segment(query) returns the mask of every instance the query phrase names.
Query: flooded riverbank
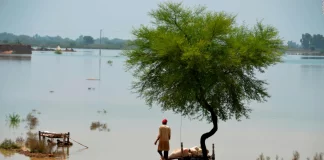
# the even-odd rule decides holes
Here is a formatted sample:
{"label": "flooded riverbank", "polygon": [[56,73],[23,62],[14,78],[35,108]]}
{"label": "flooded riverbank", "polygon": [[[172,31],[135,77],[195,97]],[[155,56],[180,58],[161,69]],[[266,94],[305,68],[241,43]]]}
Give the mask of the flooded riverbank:
{"label": "flooded riverbank", "polygon": [[[159,158],[154,143],[161,120],[166,117],[172,130],[171,151],[180,147],[180,137],[185,147],[191,147],[199,145],[199,136],[210,129],[212,125],[205,122],[193,121],[183,118],[182,135],[180,136],[180,128],[181,116],[168,112],[161,112],[158,107],[148,108],[142,99],[137,99],[137,94],[132,94],[130,88],[132,77],[129,73],[124,71],[124,57],[118,57],[120,51],[110,50],[102,50],[101,65],[101,79],[92,81],[86,79],[99,77],[99,61],[98,50],[79,50],[73,54],[65,53],[61,55],[45,52],[34,52],[28,60],[20,58],[4,59],[0,58],[0,142],[6,138],[14,139],[19,136],[26,137],[26,129],[23,124],[17,128],[10,128],[5,120],[7,115],[14,113],[25,116],[34,109],[42,113],[38,115],[39,124],[34,131],[71,132],[71,138],[89,147],[88,150],[74,142],[66,159],[75,160],[118,158],[127,159],[138,157],[142,159],[152,159]],[[274,158],[276,154],[285,159],[291,158],[294,150],[299,150],[302,159],[313,156],[317,152],[323,152],[324,128],[322,124],[324,120],[322,114],[324,110],[322,96],[324,88],[324,66],[324,60],[312,59],[303,60],[299,57],[287,56],[284,63],[272,67],[264,74],[258,76],[269,81],[269,91],[272,97],[264,104],[251,103],[253,111],[249,120],[220,122],[219,131],[206,142],[208,147],[215,143],[216,159],[228,160],[237,159],[256,159],[261,152]],[[19,154],[0,153],[0,159],[10,158],[20,160],[25,160],[29,158]],[[110,132],[95,127],[104,127],[105,123]],[[112,60],[112,64],[107,63]]]}

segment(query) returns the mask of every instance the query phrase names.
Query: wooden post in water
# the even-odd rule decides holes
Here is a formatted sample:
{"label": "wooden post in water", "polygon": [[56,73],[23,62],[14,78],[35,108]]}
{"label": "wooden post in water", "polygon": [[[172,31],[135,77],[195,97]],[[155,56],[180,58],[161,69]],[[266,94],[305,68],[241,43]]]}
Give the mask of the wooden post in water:
{"label": "wooden post in water", "polygon": [[41,140],[41,131],[39,131],[39,143]]}
{"label": "wooden post in water", "polygon": [[182,159],[181,157],[182,160],[184,159],[183,156],[183,142],[181,142],[181,155]]}
{"label": "wooden post in water", "polygon": [[215,153],[214,148],[214,144],[212,144],[212,160],[215,160]]}
{"label": "wooden post in water", "polygon": [[65,145],[66,139],[66,134],[63,134],[63,147]]}
{"label": "wooden post in water", "polygon": [[68,132],[67,137],[67,141],[69,145],[70,143],[70,132]]}

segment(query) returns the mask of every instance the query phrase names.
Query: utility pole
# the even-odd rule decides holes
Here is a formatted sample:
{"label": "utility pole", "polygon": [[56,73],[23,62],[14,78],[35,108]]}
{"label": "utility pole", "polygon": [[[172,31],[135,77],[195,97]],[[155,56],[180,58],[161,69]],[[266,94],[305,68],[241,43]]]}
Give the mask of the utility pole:
{"label": "utility pole", "polygon": [[99,55],[99,81],[101,78],[101,41],[102,29],[100,29],[100,44],[99,48],[100,46]]}
{"label": "utility pole", "polygon": [[101,45],[101,40],[102,28],[100,31],[100,43]]}

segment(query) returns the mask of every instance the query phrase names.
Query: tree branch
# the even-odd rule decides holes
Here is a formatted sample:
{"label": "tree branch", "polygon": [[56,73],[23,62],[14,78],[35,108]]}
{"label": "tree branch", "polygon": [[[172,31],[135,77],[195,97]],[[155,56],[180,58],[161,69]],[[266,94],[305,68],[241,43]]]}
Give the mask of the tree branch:
{"label": "tree branch", "polygon": [[190,38],[189,37],[179,25],[177,22],[177,17],[175,14],[174,21],[174,25],[179,29],[182,34],[184,34],[185,37],[190,44]]}

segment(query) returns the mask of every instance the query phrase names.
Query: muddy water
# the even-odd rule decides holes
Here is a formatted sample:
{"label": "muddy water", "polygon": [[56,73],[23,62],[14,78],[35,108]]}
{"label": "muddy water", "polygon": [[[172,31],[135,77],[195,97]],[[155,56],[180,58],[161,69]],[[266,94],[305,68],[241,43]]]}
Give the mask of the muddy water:
{"label": "muddy water", "polygon": [[[97,50],[79,50],[75,53],[59,55],[43,52],[34,52],[31,58],[0,58],[0,141],[9,138],[14,139],[19,136],[26,136],[25,124],[21,124],[17,129],[9,128],[5,120],[7,115],[15,112],[24,117],[34,109],[40,112],[37,116],[40,124],[32,131],[71,132],[71,138],[89,147],[87,150],[76,142],[70,149],[66,159],[75,160],[102,159],[159,159],[154,143],[157,133],[157,129],[164,117],[169,118],[169,124],[172,129],[171,150],[178,148],[182,140],[185,147],[192,147],[199,144],[199,138],[202,133],[210,129],[210,125],[202,121],[191,121],[185,118],[182,121],[182,133],[180,137],[180,127],[181,117],[170,112],[162,112],[156,107],[149,109],[141,99],[137,99],[135,94],[131,94],[130,87],[132,76],[124,70],[124,57],[114,57],[120,53],[114,50],[103,50],[101,61],[101,81],[85,80],[89,78],[99,78],[99,59]],[[261,104],[252,103],[253,112],[248,120],[244,119],[240,122],[235,121],[221,122],[217,134],[206,142],[209,148],[215,142],[216,159],[228,160],[237,159],[255,159],[261,152],[274,158],[276,154],[285,159],[291,158],[293,151],[298,150],[301,154],[302,159],[313,156],[316,152],[324,152],[324,136],[323,115],[324,109],[322,105],[324,101],[322,97],[324,89],[324,60],[302,60],[297,56],[285,57],[286,62],[272,67],[264,74],[258,76],[269,81],[269,91],[272,96],[267,103]],[[17,154],[11,154],[0,152],[0,160],[5,159],[25,160],[30,158]],[[92,122],[100,122],[105,124],[110,131],[106,131],[92,128]],[[107,64],[109,60],[113,61],[112,65]]]}

